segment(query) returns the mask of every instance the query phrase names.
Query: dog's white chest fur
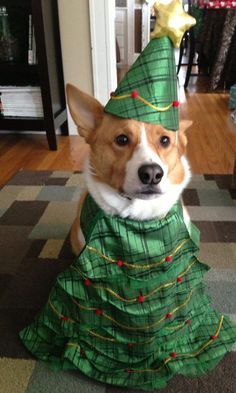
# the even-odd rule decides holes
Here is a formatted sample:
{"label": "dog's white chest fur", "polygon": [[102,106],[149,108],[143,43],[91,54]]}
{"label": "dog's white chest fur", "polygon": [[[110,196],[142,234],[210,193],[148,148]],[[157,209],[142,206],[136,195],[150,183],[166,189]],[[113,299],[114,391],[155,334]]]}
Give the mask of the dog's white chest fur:
{"label": "dog's white chest fur", "polygon": [[166,187],[166,192],[154,199],[148,200],[136,199],[128,198],[120,194],[110,186],[95,180],[89,169],[89,162],[88,160],[85,166],[85,176],[88,189],[89,192],[94,199],[98,206],[108,214],[117,215],[124,218],[128,217],[132,219],[141,220],[145,220],[164,217],[179,198],[183,190],[189,181],[191,175],[188,163],[186,159],[182,156],[182,161],[185,168],[186,175],[184,180],[185,181],[178,185],[174,185],[169,182],[168,187]]}

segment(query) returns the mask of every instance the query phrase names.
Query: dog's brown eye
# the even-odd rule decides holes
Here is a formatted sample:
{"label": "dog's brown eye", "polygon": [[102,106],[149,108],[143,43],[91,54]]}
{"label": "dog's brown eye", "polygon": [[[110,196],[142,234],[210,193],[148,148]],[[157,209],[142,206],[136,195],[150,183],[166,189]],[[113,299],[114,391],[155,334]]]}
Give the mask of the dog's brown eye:
{"label": "dog's brown eye", "polygon": [[121,146],[124,146],[128,144],[129,143],[129,139],[126,135],[122,134],[116,137],[116,143]]}
{"label": "dog's brown eye", "polygon": [[167,136],[162,136],[160,139],[160,144],[162,147],[167,148],[170,144],[170,138]]}

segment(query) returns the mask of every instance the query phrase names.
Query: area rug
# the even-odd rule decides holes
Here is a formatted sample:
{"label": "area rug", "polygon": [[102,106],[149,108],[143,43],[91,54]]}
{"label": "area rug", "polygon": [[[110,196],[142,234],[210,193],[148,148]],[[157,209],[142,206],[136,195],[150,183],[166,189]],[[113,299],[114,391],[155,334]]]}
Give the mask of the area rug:
{"label": "area rug", "polygon": [[[81,174],[74,172],[42,171],[19,171],[0,191],[0,393],[11,393],[111,393],[140,392],[104,385],[90,380],[79,372],[52,372],[41,362],[35,360],[25,349],[18,337],[18,332],[31,321],[45,303],[56,276],[60,272],[72,263],[73,259],[69,243],[69,231],[77,210],[77,202],[84,186]],[[183,199],[192,219],[201,231],[201,249],[199,257],[213,267],[206,276],[210,294],[213,298],[214,306],[223,313],[230,314],[231,318],[236,321],[236,192],[230,189],[231,176],[194,176],[190,184],[183,194]],[[225,357],[214,371],[202,378],[188,379],[178,376],[171,380],[167,388],[160,391],[164,393],[221,393],[236,393],[236,352],[232,351]]]}

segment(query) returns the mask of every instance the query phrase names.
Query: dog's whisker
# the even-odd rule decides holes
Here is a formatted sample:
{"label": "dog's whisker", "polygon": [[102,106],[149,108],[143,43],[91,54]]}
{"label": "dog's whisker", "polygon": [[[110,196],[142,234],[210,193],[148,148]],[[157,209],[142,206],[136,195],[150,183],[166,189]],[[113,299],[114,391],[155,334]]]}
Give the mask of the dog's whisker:
{"label": "dog's whisker", "polygon": [[88,169],[90,175],[97,176],[97,174],[95,169],[90,163]]}

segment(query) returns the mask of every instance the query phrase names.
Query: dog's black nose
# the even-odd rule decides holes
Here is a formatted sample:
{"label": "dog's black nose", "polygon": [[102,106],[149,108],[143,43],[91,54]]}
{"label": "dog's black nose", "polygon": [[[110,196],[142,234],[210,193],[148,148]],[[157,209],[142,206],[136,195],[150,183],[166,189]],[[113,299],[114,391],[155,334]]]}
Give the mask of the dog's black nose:
{"label": "dog's black nose", "polygon": [[158,184],[161,180],[164,174],[164,173],[161,167],[157,164],[145,164],[147,165],[142,165],[138,170],[138,174],[139,178],[143,184]]}

